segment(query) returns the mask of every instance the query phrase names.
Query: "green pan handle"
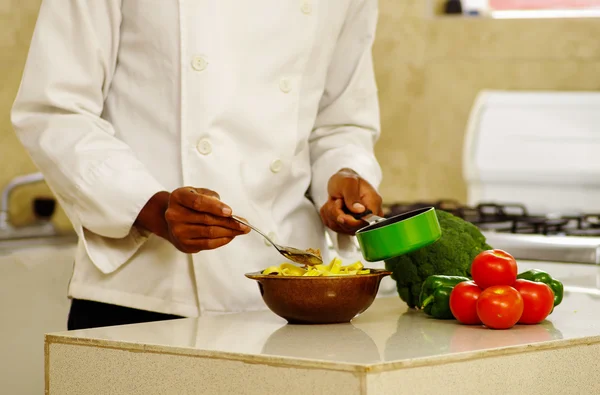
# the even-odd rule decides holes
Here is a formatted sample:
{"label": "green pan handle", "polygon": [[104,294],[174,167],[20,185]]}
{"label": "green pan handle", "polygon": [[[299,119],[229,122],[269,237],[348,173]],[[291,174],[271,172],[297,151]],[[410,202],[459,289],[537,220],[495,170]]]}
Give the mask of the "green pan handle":
{"label": "green pan handle", "polygon": [[368,215],[372,214],[372,211],[368,209],[361,213],[356,213],[352,212],[348,209],[346,205],[343,205],[342,210],[344,213],[349,215],[358,220],[362,220],[362,218]]}

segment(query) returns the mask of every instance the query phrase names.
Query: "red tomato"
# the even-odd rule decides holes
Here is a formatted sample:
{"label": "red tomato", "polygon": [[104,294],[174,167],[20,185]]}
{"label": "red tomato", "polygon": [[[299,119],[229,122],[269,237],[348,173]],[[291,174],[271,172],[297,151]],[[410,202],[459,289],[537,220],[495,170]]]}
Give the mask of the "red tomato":
{"label": "red tomato", "polygon": [[460,323],[469,325],[482,324],[477,314],[476,307],[477,301],[482,291],[473,281],[465,281],[456,285],[453,289],[450,295],[449,302],[450,308],[453,315]]}
{"label": "red tomato", "polygon": [[524,308],[523,313],[519,321],[522,324],[536,324],[544,320],[551,312],[554,306],[554,295],[552,290],[547,284],[522,279],[518,279],[513,286],[520,293],[523,300]]}
{"label": "red tomato", "polygon": [[516,280],[518,270],[516,261],[512,255],[502,250],[495,249],[481,252],[474,259],[471,265],[471,271],[472,277],[475,282],[480,288],[485,289],[491,286],[498,285],[505,285],[512,286]]}
{"label": "red tomato", "polygon": [[520,293],[514,288],[510,286],[500,285],[502,286],[492,286],[485,289],[479,297],[476,308],[478,316],[484,325],[492,329],[508,329],[514,326],[520,319],[524,309],[523,299]]}

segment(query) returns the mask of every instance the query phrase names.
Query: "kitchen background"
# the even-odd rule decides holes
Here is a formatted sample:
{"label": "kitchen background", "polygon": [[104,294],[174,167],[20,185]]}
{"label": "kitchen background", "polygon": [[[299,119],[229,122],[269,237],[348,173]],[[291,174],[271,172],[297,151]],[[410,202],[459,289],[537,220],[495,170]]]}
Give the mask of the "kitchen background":
{"label": "kitchen background", "polygon": [[[382,136],[376,150],[384,172],[384,179],[381,191],[387,202],[451,198],[465,201],[466,189],[462,176],[461,152],[466,122],[476,94],[483,89],[596,91],[600,89],[600,26],[597,19],[542,19],[502,20],[441,15],[444,0],[380,0],[380,17],[374,55],[381,102]],[[0,5],[0,57],[0,75],[3,79],[0,88],[0,189],[16,175],[37,171],[14,135],[10,123],[9,112],[17,90],[41,0],[1,0]],[[33,185],[16,190],[10,209],[15,224],[25,223],[33,218],[30,208],[31,197],[50,193],[44,185]],[[70,227],[64,214],[59,210],[53,222],[61,227]]]}
{"label": "kitchen background", "polygon": [[[462,174],[462,148],[467,120],[476,95],[483,89],[575,91],[600,91],[600,24],[597,18],[581,19],[497,19],[442,15],[444,0],[379,0],[380,16],[374,54],[381,104],[382,136],[376,150],[385,175],[381,190],[386,202],[429,200],[448,198],[465,202],[467,193]],[[0,328],[0,366],[11,366],[0,371],[0,382],[7,393],[39,393],[43,387],[43,333],[64,330],[68,305],[65,292],[71,269],[74,245],[67,247],[50,247],[16,250],[0,256],[0,315],[4,320]],[[18,87],[41,0],[0,0],[0,191],[15,176],[35,172],[35,168],[13,133],[9,113]],[[18,188],[12,197],[10,207],[11,221],[17,226],[33,221],[31,202],[34,197],[51,194],[43,184]],[[68,229],[70,225],[63,212],[59,210],[52,220],[58,228]]]}

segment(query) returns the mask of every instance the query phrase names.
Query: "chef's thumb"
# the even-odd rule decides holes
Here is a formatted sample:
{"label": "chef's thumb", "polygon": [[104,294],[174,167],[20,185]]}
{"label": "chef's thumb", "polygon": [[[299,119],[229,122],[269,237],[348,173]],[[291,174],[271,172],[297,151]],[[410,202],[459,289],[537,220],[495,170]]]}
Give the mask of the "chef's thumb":
{"label": "chef's thumb", "polygon": [[365,210],[365,206],[362,204],[360,196],[360,183],[359,179],[355,178],[347,178],[343,189],[343,193],[344,203],[349,210],[356,213],[361,213]]}

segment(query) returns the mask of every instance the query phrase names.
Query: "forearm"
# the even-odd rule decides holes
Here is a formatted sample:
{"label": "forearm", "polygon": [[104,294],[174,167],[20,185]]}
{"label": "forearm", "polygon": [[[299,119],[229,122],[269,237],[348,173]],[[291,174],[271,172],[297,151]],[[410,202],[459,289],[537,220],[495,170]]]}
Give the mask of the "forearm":
{"label": "forearm", "polygon": [[[161,184],[139,159],[125,142],[115,137],[116,133],[111,123],[101,117],[116,65],[120,33],[121,0],[106,0],[90,2],[47,0],[41,6],[22,80],[11,114],[14,130],[33,160],[43,173],[46,181],[56,194],[76,229],[81,233],[80,228],[105,238],[122,239],[128,236],[136,216],[153,195],[164,189]],[[78,31],[77,35],[71,36],[72,31]]]}
{"label": "forearm", "polygon": [[[20,87],[11,115],[14,130],[56,196],[78,235],[90,259],[105,274],[113,272],[126,263],[146,241],[145,234],[133,225],[144,206],[152,200],[151,207],[155,209],[153,196],[165,189],[152,173],[124,141],[117,138],[112,124],[102,117],[104,103],[109,92],[117,60],[120,38],[121,0],[83,1],[47,0],[42,3]],[[162,232],[155,222],[151,230]]]}
{"label": "forearm", "polygon": [[320,104],[314,127],[309,140],[312,171],[311,196],[318,207],[327,200],[327,182],[336,173],[344,168],[350,168],[377,189],[381,181],[381,170],[374,154],[374,146],[380,135],[379,105],[371,52],[377,20],[377,0],[353,0],[330,64],[325,88]]}

